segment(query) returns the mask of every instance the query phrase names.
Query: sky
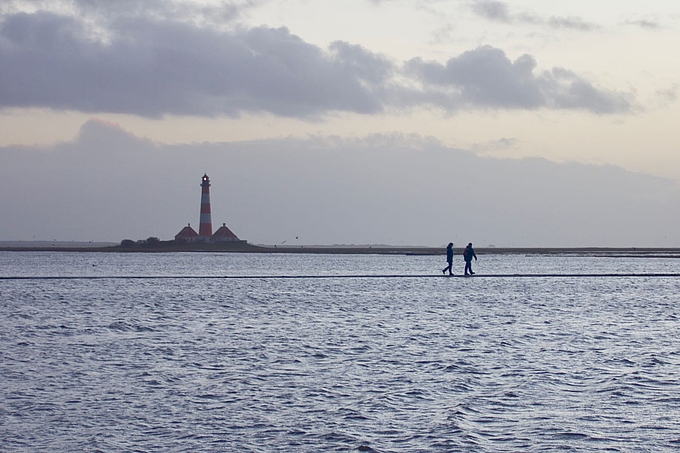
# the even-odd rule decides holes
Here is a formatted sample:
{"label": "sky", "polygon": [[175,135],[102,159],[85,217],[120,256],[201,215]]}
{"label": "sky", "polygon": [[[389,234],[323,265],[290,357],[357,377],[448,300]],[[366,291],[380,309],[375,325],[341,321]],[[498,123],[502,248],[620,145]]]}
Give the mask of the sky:
{"label": "sky", "polygon": [[198,226],[201,176],[207,171],[212,181],[213,225],[227,224],[237,235],[254,243],[439,245],[449,243],[506,246],[680,246],[676,225],[680,219],[680,103],[680,7],[666,0],[635,1],[347,0],[132,1],[78,0],[2,0],[0,10],[0,240],[116,241],[154,236],[169,240],[187,223]]}

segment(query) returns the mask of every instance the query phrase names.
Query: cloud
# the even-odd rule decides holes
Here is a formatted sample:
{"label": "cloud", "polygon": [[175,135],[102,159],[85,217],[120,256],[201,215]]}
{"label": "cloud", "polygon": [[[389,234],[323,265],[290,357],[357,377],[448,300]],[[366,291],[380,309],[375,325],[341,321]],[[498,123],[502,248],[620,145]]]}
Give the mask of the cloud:
{"label": "cloud", "polygon": [[220,2],[216,4],[194,2],[179,0],[112,0],[4,0],[0,7],[0,14],[11,14],[19,12],[31,13],[39,11],[57,14],[65,14],[69,12],[74,16],[83,18],[90,22],[109,24],[132,18],[145,17],[155,20],[167,20],[198,23],[224,24],[241,16],[257,6],[270,0],[233,0]]}
{"label": "cloud", "polygon": [[654,20],[640,19],[642,20],[626,21],[625,24],[628,25],[637,26],[644,29],[653,30],[657,30],[662,28],[660,24]]}
{"label": "cloud", "polygon": [[394,66],[387,58],[373,53],[358,45],[353,45],[341,41],[337,41],[331,44],[330,49],[333,54],[341,66],[349,73],[369,85],[374,86],[379,85],[390,79],[394,71]]}
{"label": "cloud", "polygon": [[74,18],[47,13],[13,15],[5,19],[0,30],[0,77],[4,82],[0,88],[0,104],[4,107],[29,107],[38,106],[94,112],[128,113],[152,117],[167,114],[190,115],[236,115],[243,111],[265,111],[284,116],[306,116],[336,110],[370,113],[381,110],[381,106],[360,78],[360,60],[348,66],[349,50],[333,59],[318,47],[306,43],[286,29],[256,28],[237,33],[228,33],[176,22],[137,21],[120,25],[118,37],[109,44],[89,39],[84,30]]}
{"label": "cloud", "polygon": [[658,108],[666,108],[677,101],[678,97],[678,92],[680,89],[680,84],[674,84],[668,88],[660,89],[655,92],[652,97],[650,104],[654,105]]}
{"label": "cloud", "polygon": [[575,30],[584,31],[592,31],[597,30],[601,27],[596,24],[584,21],[584,20],[578,17],[551,17],[547,22],[550,27],[554,28],[558,28]]}
{"label": "cloud", "polygon": [[510,13],[508,3],[497,1],[479,1],[472,4],[471,8],[476,14],[489,20],[510,23],[514,20]]}
{"label": "cloud", "polygon": [[[200,178],[206,171],[211,178],[212,223],[226,223],[238,236],[256,243],[278,243],[299,235],[307,244],[374,243],[439,245],[447,241],[485,243],[508,246],[673,246],[679,218],[680,189],[669,180],[629,172],[617,167],[553,163],[543,159],[496,159],[480,157],[469,151],[447,147],[433,139],[395,134],[351,139],[328,138],[271,140],[231,143],[164,145],[133,136],[110,122],[89,121],[76,140],[44,148],[0,148],[0,239],[108,240],[139,239],[155,236],[170,240],[186,223],[197,224],[200,210]],[[495,147],[514,146],[514,140],[500,140]]]}
{"label": "cloud", "polygon": [[632,106],[627,94],[599,89],[570,71],[559,68],[535,74],[536,61],[532,56],[524,54],[512,62],[502,50],[489,46],[483,46],[451,59],[445,64],[437,62],[426,62],[421,59],[411,59],[405,66],[407,73],[422,83],[423,88],[413,96],[420,97],[421,102],[429,102],[449,110],[476,108],[482,107],[504,109],[536,109],[540,108],[585,110],[600,114],[615,113],[624,113],[630,110]]}
{"label": "cloud", "polygon": [[514,138],[504,138],[506,137],[500,139],[482,143],[478,143],[471,146],[470,150],[480,156],[486,156],[501,155],[505,151],[515,148],[520,144],[519,140]]}
{"label": "cloud", "polygon": [[473,2],[470,6],[471,10],[479,16],[491,21],[509,24],[530,24],[547,26],[554,29],[565,29],[583,31],[594,31],[600,29],[599,25],[585,21],[581,18],[577,17],[564,17],[554,16],[546,19],[529,12],[512,13],[508,3],[494,0],[482,0]]}
{"label": "cloud", "polygon": [[[144,3],[142,13],[135,9],[136,2],[111,5],[107,2],[79,0],[79,11],[86,11],[87,20],[74,15],[47,11],[7,13],[1,18],[0,33],[0,108],[43,107],[59,110],[118,113],[152,117],[168,115],[214,116],[264,112],[285,117],[316,119],[333,112],[376,114],[387,110],[435,105],[450,111],[465,109],[534,109],[538,108],[581,109],[601,114],[627,112],[630,106],[624,94],[600,89],[572,74],[567,80],[557,72],[534,75],[535,60],[527,54],[511,62],[500,49],[482,47],[450,59],[445,65],[414,59],[402,65],[358,45],[337,41],[325,49],[306,42],[285,28],[266,27],[222,29],[196,20],[178,20],[173,10],[164,10],[159,2]],[[89,20],[114,10],[105,21]],[[231,13],[228,5],[223,8],[228,17]],[[593,97],[588,102],[579,95]]]}

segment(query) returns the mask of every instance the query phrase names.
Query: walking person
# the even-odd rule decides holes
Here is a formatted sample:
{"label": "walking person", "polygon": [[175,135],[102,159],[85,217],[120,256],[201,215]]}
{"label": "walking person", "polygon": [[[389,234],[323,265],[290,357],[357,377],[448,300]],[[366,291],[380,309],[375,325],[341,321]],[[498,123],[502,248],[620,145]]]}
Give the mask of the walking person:
{"label": "walking person", "polygon": [[446,249],[447,255],[447,260],[448,266],[443,269],[441,273],[446,274],[447,269],[448,271],[448,275],[453,275],[452,271],[453,259],[453,242],[449,243]]}
{"label": "walking person", "polygon": [[476,261],[477,258],[473,248],[472,247],[472,243],[469,243],[465,249],[463,255],[465,262],[465,275],[472,275],[476,274],[472,270],[471,263],[473,256]]}

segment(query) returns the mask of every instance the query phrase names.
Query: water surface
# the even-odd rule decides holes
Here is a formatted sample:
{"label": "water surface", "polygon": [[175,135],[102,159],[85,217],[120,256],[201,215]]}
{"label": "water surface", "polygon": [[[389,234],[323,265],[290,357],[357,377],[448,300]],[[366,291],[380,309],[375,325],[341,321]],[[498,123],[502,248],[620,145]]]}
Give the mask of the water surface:
{"label": "water surface", "polygon": [[[443,257],[414,256],[310,255],[30,253],[0,252],[0,276],[200,276],[213,278],[0,280],[0,450],[9,452],[62,451],[378,451],[676,451],[680,446],[680,279],[643,277],[561,278],[388,278],[222,279],[221,275],[332,275],[437,274],[444,266]],[[680,273],[680,260],[660,258],[612,258],[487,255],[475,264],[478,273]]]}

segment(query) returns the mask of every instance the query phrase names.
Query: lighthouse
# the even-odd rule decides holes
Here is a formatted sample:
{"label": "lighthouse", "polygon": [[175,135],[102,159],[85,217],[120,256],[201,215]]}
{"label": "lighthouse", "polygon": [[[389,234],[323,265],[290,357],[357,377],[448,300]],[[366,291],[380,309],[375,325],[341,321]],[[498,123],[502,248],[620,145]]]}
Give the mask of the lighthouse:
{"label": "lighthouse", "polygon": [[199,231],[198,235],[205,240],[209,240],[213,233],[212,229],[210,195],[210,180],[206,173],[202,178],[202,182],[200,217]]}
{"label": "lighthouse", "polygon": [[225,249],[247,243],[247,241],[240,239],[223,223],[221,227],[213,234],[212,227],[210,194],[210,179],[206,173],[202,176],[201,189],[201,202],[199,232],[197,233],[189,224],[182,229],[175,237],[175,242],[186,244],[204,243],[213,244],[219,248]]}

